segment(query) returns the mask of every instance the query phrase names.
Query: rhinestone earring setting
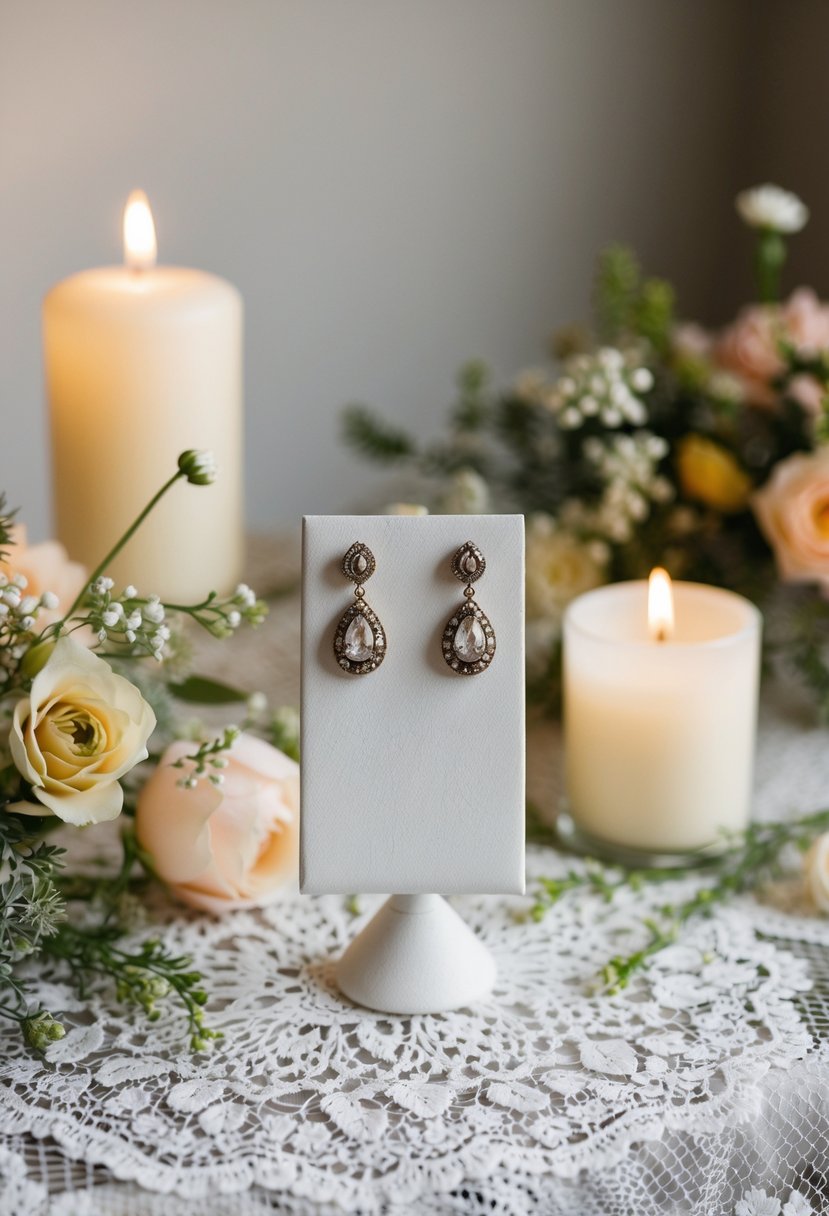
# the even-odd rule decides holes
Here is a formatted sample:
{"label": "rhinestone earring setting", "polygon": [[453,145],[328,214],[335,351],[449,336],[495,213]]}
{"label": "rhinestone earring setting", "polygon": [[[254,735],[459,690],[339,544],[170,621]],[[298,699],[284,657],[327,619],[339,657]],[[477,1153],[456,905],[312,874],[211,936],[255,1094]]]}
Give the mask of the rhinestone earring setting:
{"label": "rhinestone earring setting", "polygon": [[486,562],[482,553],[471,541],[467,541],[454,555],[451,562],[451,569],[456,578],[467,584],[464,590],[465,601],[447,622],[442,639],[442,650],[445,661],[453,671],[463,675],[477,674],[486,670],[491,663],[496,647],[495,633],[490,621],[474,599],[475,593],[473,585],[483,574],[486,568]]}
{"label": "rhinestone earring setting", "polygon": [[343,574],[355,584],[354,601],[344,613],[337,626],[334,637],[334,654],[339,665],[345,673],[362,675],[374,671],[382,662],[386,652],[386,634],[380,619],[366,602],[363,584],[369,579],[376,569],[376,561],[369,547],[360,542],[355,542],[344,556],[341,567]]}

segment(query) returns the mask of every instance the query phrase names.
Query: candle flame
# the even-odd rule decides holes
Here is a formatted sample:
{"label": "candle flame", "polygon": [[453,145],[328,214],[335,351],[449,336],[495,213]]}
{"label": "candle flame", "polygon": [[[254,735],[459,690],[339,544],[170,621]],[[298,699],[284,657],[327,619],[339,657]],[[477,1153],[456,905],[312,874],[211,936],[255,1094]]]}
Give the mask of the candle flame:
{"label": "candle flame", "polygon": [[135,190],[130,194],[125,208],[123,221],[124,255],[125,264],[132,270],[149,270],[156,264],[157,246],[154,222],[146,194],[140,190]]}
{"label": "candle flame", "polygon": [[648,593],[648,625],[650,634],[653,639],[660,642],[668,640],[674,632],[674,605],[671,578],[663,568],[654,568],[650,574]]}

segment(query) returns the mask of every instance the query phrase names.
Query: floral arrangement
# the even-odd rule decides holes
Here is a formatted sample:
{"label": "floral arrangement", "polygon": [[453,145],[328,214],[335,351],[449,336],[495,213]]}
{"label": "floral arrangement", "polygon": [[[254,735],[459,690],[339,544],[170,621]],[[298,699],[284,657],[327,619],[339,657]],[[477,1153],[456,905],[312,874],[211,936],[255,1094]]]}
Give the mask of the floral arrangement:
{"label": "floral arrangement", "polygon": [[769,647],[801,673],[824,716],[829,716],[829,668],[824,651],[829,634],[829,308],[806,286],[783,298],[780,289],[787,239],[807,223],[808,210],[796,196],[771,185],[741,193],[736,208],[756,237],[757,301],[748,304],[718,333],[677,319],[674,289],[664,280],[643,277],[632,251],[615,245],[599,259],[593,326],[566,330],[554,337],[555,367],[524,372],[504,394],[492,391],[485,366],[471,363],[461,371],[459,399],[452,410],[447,438],[425,447],[359,405],[346,411],[345,434],[349,444],[376,461],[417,474],[415,493],[442,511],[520,510],[527,515],[527,637],[531,684],[537,698],[553,705],[557,700],[561,617],[571,598],[605,582],[645,576],[658,564],[675,576],[734,588],[766,607],[782,604],[766,631]]}
{"label": "floral arrangement", "polygon": [[[29,1045],[42,1049],[65,1032],[57,1016],[34,999],[36,979],[45,967],[61,965],[82,990],[96,977],[113,983],[118,998],[135,1005],[154,1021],[168,1001],[176,1002],[186,1014],[192,1050],[203,1050],[217,1034],[204,1023],[207,995],[189,958],[173,956],[155,935],[133,944],[142,909],[136,898],[136,882],[162,880],[177,899],[214,914],[228,907],[251,906],[273,899],[296,873],[298,786],[295,721],[285,712],[269,715],[263,699],[184,671],[183,623],[191,622],[218,638],[229,638],[241,625],[259,625],[268,609],[245,584],[223,597],[213,593],[195,605],[174,605],[129,586],[117,590],[105,571],[162,496],[180,479],[196,487],[210,484],[217,474],[210,454],[190,450],[180,456],[176,470],[100,564],[89,576],[55,542],[32,546],[0,498],[0,1015],[18,1022]],[[101,878],[68,872],[52,829],[76,830],[124,816],[118,873]],[[242,702],[245,722],[206,739],[175,722],[177,704]]]}

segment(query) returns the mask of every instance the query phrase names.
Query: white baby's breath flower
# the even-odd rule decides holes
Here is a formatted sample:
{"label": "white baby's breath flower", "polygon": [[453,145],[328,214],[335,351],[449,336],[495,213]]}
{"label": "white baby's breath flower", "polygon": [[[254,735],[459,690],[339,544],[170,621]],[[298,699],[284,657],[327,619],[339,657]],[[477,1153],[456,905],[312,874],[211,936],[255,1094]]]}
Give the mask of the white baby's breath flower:
{"label": "white baby's breath flower", "polygon": [[45,591],[41,597],[41,606],[48,611],[53,611],[58,607],[59,601],[58,596],[54,593],[50,591]]}
{"label": "white baby's breath flower", "polygon": [[737,211],[745,223],[751,227],[770,230],[784,234],[796,233],[804,227],[809,217],[808,208],[797,195],[772,184],[765,184],[742,192],[737,196],[736,203]]}
{"label": "white baby's breath flower", "polygon": [[123,595],[123,599],[133,599],[137,597],[137,590],[134,585],[130,584],[124,588]]}
{"label": "white baby's breath flower", "polygon": [[[165,618],[165,610],[157,596],[152,596],[143,607],[143,615],[151,624],[160,624]],[[139,623],[142,615],[139,612]]]}
{"label": "white baby's breath flower", "polygon": [[118,614],[112,607],[103,613],[102,618],[103,623],[109,630],[116,627],[120,618]]}

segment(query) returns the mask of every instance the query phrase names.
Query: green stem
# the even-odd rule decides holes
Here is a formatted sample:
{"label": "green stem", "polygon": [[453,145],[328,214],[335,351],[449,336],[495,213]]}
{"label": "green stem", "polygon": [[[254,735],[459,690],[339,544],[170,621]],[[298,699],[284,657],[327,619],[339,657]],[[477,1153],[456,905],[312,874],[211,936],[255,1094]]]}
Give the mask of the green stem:
{"label": "green stem", "polygon": [[71,618],[86,594],[88,586],[104,573],[114,559],[132,537],[157,504],[174,484],[187,475],[179,469],[157,492],[151,499],[105,557],[98,565],[89,577],[87,583],[78,595],[56,630],[56,634],[60,632],[60,628],[67,619]]}
{"label": "green stem", "polygon": [[782,269],[786,258],[786,245],[780,233],[771,229],[765,229],[760,231],[756,255],[756,269],[760,302],[771,305],[780,299],[780,281]]}

